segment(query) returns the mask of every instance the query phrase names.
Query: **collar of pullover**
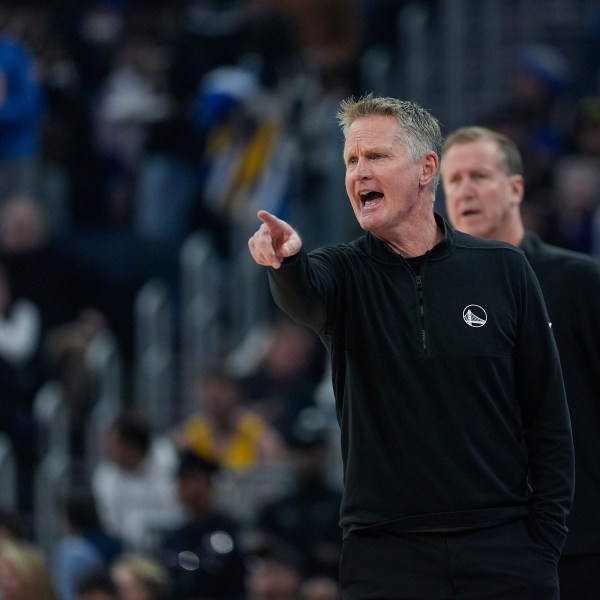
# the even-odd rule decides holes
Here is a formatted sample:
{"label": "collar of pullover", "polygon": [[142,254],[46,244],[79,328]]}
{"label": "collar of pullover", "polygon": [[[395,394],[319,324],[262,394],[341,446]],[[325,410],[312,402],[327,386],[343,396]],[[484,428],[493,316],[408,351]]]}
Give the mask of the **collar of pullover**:
{"label": "collar of pullover", "polygon": [[[453,249],[455,242],[455,232],[446,220],[435,212],[436,223],[441,229],[443,233],[442,239],[427,253],[427,260],[435,260],[445,257]],[[371,233],[367,233],[364,237],[364,247],[366,252],[378,260],[389,262],[396,262],[401,259],[401,256],[393,251],[386,242],[377,237]]]}

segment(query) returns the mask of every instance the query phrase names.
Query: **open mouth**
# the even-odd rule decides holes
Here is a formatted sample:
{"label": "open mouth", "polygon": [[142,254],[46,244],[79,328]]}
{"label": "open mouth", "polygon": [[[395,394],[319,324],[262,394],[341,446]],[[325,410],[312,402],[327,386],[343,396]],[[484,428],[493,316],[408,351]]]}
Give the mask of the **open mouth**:
{"label": "open mouth", "polygon": [[365,192],[360,194],[361,201],[364,207],[367,207],[383,198],[383,194],[380,192],[374,191]]}

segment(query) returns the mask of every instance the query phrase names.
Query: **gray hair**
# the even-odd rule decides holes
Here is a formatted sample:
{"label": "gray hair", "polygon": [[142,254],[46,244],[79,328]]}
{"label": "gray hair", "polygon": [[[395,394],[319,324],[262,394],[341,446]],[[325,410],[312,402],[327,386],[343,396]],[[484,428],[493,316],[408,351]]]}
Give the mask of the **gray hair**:
{"label": "gray hair", "polygon": [[523,164],[521,154],[516,143],[504,134],[481,126],[467,126],[456,130],[447,137],[443,146],[444,155],[450,147],[454,145],[482,140],[489,140],[496,144],[499,153],[500,165],[506,175],[523,175]]}
{"label": "gray hair", "polygon": [[[426,110],[414,102],[390,97],[378,97],[370,93],[358,99],[352,97],[342,100],[337,115],[338,123],[345,138],[349,128],[357,118],[374,115],[390,116],[396,118],[398,125],[398,138],[406,145],[410,158],[417,163],[427,152],[434,151],[440,158],[442,146],[442,135],[440,125],[437,119]],[[432,190],[434,197],[439,181],[439,168],[432,183]]]}

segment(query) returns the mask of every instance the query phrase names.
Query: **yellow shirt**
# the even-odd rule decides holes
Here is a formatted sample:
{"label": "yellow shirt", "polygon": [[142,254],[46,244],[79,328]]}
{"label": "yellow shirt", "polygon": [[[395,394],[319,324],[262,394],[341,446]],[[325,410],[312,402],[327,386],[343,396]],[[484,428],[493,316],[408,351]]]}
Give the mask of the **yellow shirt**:
{"label": "yellow shirt", "polygon": [[251,467],[259,460],[259,440],[266,428],[264,421],[257,415],[246,413],[241,416],[238,422],[237,427],[224,446],[217,446],[214,441],[209,422],[204,415],[196,415],[189,418],[185,426],[185,432],[191,449],[203,456],[214,460],[226,468],[241,470]]}

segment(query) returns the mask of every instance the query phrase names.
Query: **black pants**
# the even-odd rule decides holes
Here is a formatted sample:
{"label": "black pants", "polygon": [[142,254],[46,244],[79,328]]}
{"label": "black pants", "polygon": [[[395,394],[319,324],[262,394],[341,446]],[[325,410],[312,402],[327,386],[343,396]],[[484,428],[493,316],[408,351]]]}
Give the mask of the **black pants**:
{"label": "black pants", "polygon": [[508,524],[489,528],[445,534],[435,533],[412,533],[404,534],[366,530],[350,533],[345,540],[340,566],[340,582],[343,600],[559,600],[557,565],[560,549],[546,540],[552,536],[540,535],[527,518]]}
{"label": "black pants", "polygon": [[600,553],[594,554],[565,556],[561,559],[558,566],[558,570],[560,586],[560,594],[561,600],[593,600],[600,599]]}

